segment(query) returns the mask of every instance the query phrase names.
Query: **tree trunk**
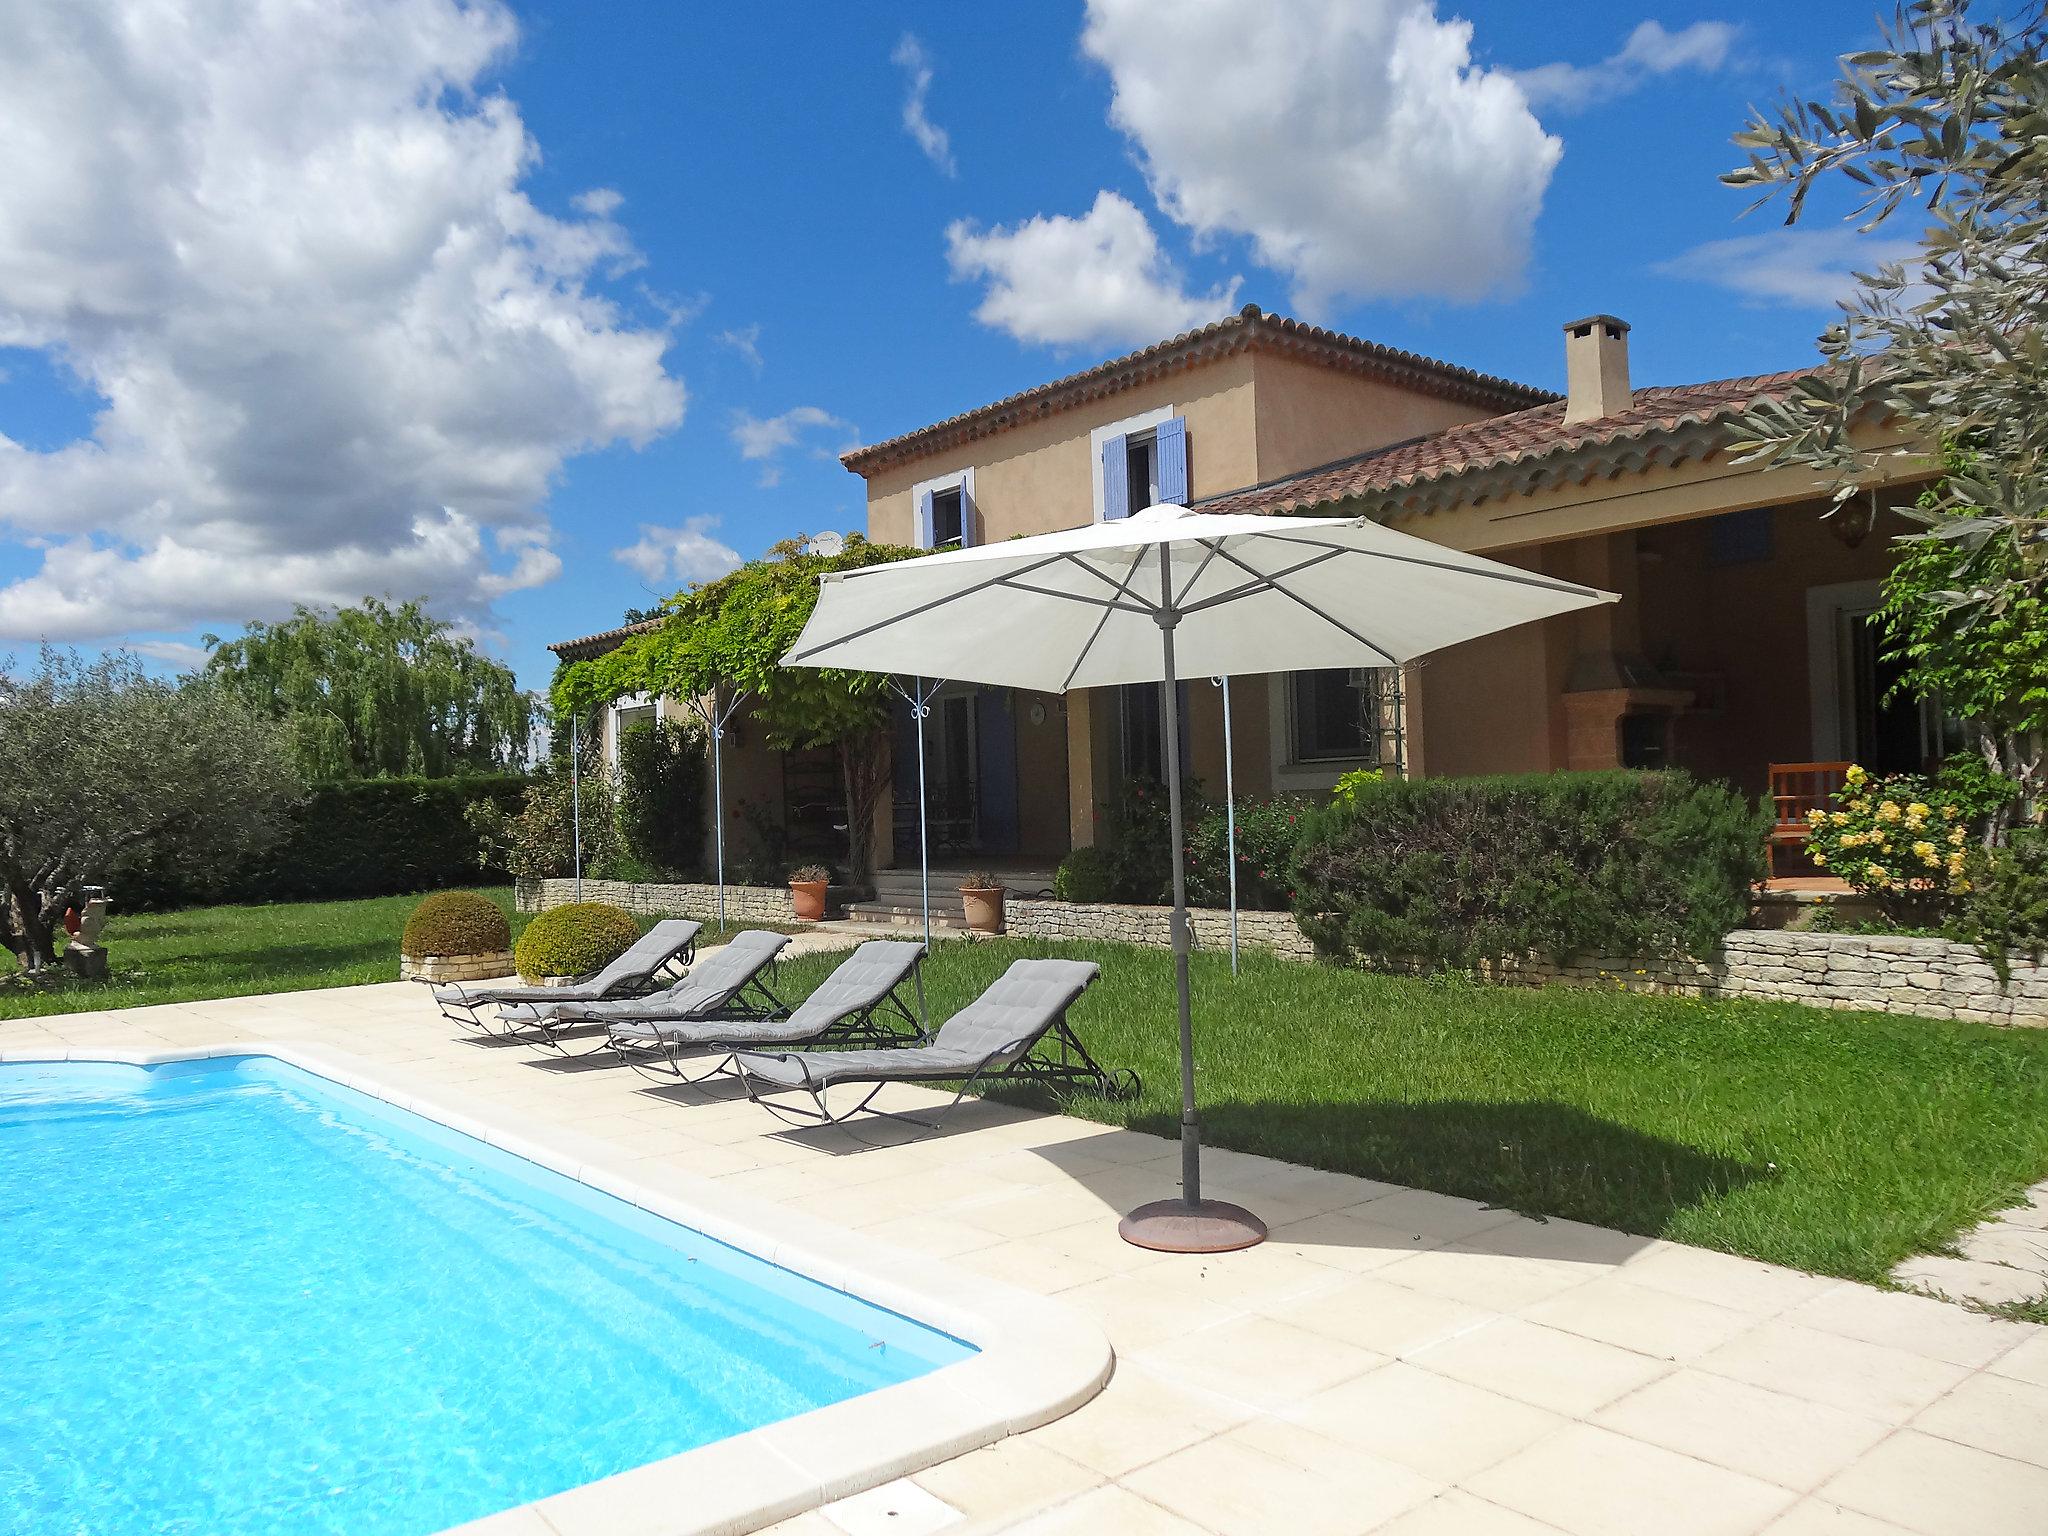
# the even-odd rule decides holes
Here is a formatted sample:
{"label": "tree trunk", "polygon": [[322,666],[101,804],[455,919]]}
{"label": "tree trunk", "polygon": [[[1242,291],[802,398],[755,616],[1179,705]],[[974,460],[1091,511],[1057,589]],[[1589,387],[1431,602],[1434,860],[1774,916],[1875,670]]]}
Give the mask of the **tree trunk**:
{"label": "tree trunk", "polygon": [[853,882],[866,885],[874,872],[874,824],[881,799],[890,787],[889,762],[882,748],[885,736],[880,730],[841,740],[838,747],[845,805],[848,818],[848,873]]}

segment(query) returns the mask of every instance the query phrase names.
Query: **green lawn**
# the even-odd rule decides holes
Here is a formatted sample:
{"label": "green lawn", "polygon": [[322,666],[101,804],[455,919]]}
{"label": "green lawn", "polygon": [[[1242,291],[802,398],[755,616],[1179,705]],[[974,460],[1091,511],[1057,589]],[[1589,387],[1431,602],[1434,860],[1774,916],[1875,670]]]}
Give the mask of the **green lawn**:
{"label": "green lawn", "polygon": [[[1903,1257],[1935,1249],[2048,1173],[2048,1034],[1884,1015],[1831,1013],[1786,1004],[1719,1002],[1392,977],[1250,956],[1234,981],[1222,956],[1195,958],[1198,1088],[1210,1143],[1875,1282]],[[1178,1122],[1170,955],[1113,944],[1002,943],[941,945],[926,979],[934,1019],[945,1017],[1020,955],[1047,954],[1095,959],[1104,972],[1071,1017],[1101,1061],[1139,1070],[1145,1090],[1132,1104],[1074,1098],[1070,1113],[1171,1136]],[[807,957],[784,968],[796,996],[829,968],[828,957]]]}
{"label": "green lawn", "polygon": [[[192,909],[164,914],[114,915],[104,935],[114,973],[105,984],[73,985],[51,992],[31,991],[7,981],[13,960],[0,951],[0,1021],[30,1016],[393,981],[397,979],[399,937],[419,895],[361,900]],[[516,939],[529,918],[514,911],[510,886],[480,890],[506,910]],[[642,931],[657,919],[643,918]]]}
{"label": "green lawn", "polygon": [[[1389,977],[1249,955],[1238,979],[1219,955],[1195,957],[1200,1094],[1211,1143],[1872,1281],[1909,1254],[1932,1251],[2048,1173],[2048,1034],[1881,1015],[1829,1013],[1782,1004],[1716,1002]],[[371,982],[395,978],[397,936],[416,897],[117,916],[107,936],[118,973],[111,983],[41,995],[0,985],[0,1018]],[[1055,954],[1097,960],[1104,976],[1075,1009],[1074,1023],[1105,1063],[1138,1069],[1146,1086],[1135,1103],[1074,1098],[1071,1113],[1170,1135],[1177,1125],[1170,956],[1123,945],[996,943],[944,943],[927,967],[932,1016],[943,1019],[1021,954]],[[815,955],[785,965],[783,995],[800,998],[834,963]],[[509,908],[509,889],[485,892]]]}

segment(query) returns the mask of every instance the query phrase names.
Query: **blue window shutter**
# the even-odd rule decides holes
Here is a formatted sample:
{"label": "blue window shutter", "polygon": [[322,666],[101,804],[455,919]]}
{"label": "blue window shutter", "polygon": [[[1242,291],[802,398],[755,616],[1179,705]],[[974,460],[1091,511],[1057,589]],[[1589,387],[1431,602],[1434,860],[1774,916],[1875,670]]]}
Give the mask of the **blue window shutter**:
{"label": "blue window shutter", "polygon": [[1160,503],[1186,505],[1189,499],[1189,484],[1186,427],[1185,418],[1176,417],[1160,424],[1155,431],[1156,469]]}
{"label": "blue window shutter", "polygon": [[963,478],[959,488],[960,498],[960,514],[961,548],[972,547],[976,542],[974,524],[975,507],[969,483]]}
{"label": "blue window shutter", "polygon": [[916,509],[915,543],[917,548],[929,549],[933,547],[934,527],[934,496],[931,490],[919,492]]}
{"label": "blue window shutter", "polygon": [[1119,434],[1105,439],[1102,445],[1101,467],[1103,495],[1103,521],[1118,520],[1129,517],[1129,474],[1127,441],[1125,435]]}

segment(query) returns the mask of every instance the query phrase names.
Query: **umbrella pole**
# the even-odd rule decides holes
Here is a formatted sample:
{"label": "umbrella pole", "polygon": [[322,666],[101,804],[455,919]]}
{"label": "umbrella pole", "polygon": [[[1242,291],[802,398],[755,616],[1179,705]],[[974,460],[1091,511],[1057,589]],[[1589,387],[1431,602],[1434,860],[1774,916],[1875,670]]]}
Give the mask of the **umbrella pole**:
{"label": "umbrella pole", "polygon": [[572,867],[575,880],[574,899],[580,903],[582,899],[581,836],[580,819],[580,721],[572,716],[571,745],[572,779]]}
{"label": "umbrella pole", "polygon": [[722,787],[722,745],[724,720],[717,695],[713,693],[710,720],[714,762],[714,810],[717,877],[716,918],[719,930],[723,933],[725,926],[725,822]]}
{"label": "umbrella pole", "polygon": [[[932,936],[929,877],[928,801],[925,726],[929,700],[921,677],[914,680],[916,690],[912,702],[916,722],[918,758],[921,884],[924,937],[927,958],[931,953]],[[917,990],[920,1026],[927,1024],[923,990],[923,971],[921,965],[917,971]]]}
{"label": "umbrella pole", "polygon": [[1229,675],[1220,678],[1225,766],[1227,841],[1227,855],[1230,919],[1230,961],[1233,977],[1239,972],[1239,944],[1237,851],[1234,803],[1234,753]]}
{"label": "umbrella pole", "polygon": [[1232,1203],[1202,1199],[1200,1185],[1200,1131],[1195,1092],[1190,970],[1190,937],[1186,901],[1182,774],[1174,635],[1180,616],[1175,605],[1169,551],[1163,544],[1159,550],[1161,597],[1154,616],[1161,629],[1163,654],[1162,708],[1163,754],[1167,775],[1174,900],[1171,929],[1176,991],[1181,1099],[1182,1195],[1177,1199],[1152,1202],[1129,1213],[1120,1225],[1120,1234],[1134,1245],[1168,1252],[1211,1253],[1246,1248],[1264,1240],[1266,1226],[1252,1213]]}

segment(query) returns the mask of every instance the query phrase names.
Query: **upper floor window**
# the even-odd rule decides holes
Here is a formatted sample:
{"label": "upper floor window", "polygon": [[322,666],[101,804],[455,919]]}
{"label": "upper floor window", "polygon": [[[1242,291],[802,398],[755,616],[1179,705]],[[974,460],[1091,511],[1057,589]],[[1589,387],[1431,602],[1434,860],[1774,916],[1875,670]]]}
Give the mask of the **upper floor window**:
{"label": "upper floor window", "polygon": [[1091,435],[1099,467],[1094,496],[1098,521],[1118,520],[1155,503],[1186,504],[1189,494],[1187,422],[1167,407],[1095,430]]}
{"label": "upper floor window", "polygon": [[916,543],[919,548],[938,550],[964,548],[974,543],[974,514],[973,473],[971,467],[920,484],[912,491],[916,508]]}

